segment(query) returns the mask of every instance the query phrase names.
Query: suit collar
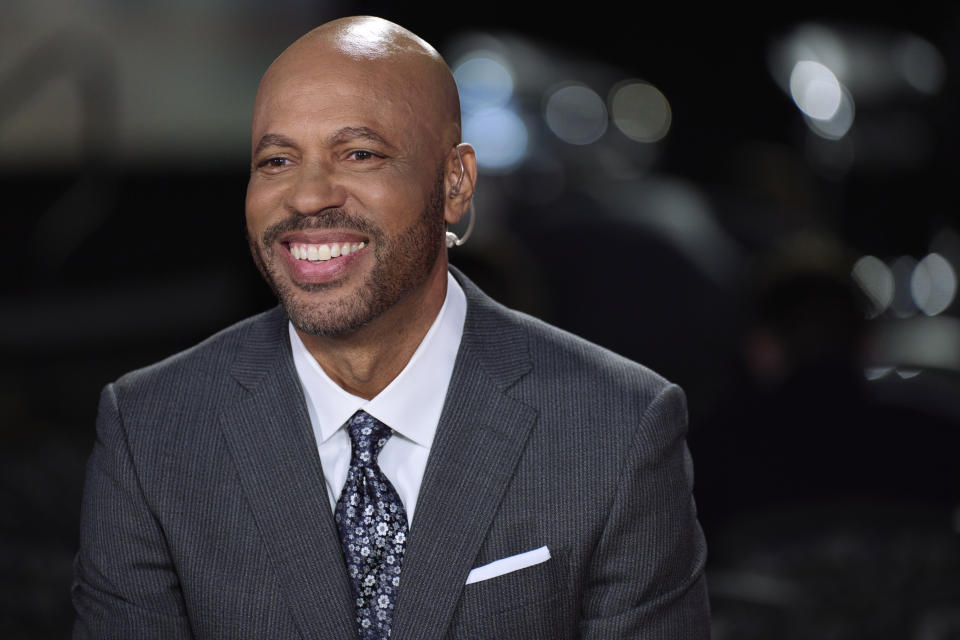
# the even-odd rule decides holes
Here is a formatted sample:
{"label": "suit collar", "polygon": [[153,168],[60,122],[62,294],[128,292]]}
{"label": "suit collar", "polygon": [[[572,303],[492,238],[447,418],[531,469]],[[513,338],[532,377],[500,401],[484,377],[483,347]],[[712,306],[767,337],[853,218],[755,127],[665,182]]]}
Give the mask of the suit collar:
{"label": "suit collar", "polygon": [[515,315],[486,296],[458,270],[450,268],[467,295],[468,306],[462,342],[422,484],[416,514],[405,559],[392,636],[397,640],[431,640],[445,636],[468,574],[484,542],[488,530],[511,479],[537,417],[536,410],[511,396],[508,391],[531,367],[526,333]]}
{"label": "suit collar", "polygon": [[467,298],[467,312],[460,352],[468,352],[484,370],[492,383],[498,388],[505,391],[532,369],[527,334],[516,313],[490,298],[457,268],[450,265],[450,271],[462,287]]}
{"label": "suit collar", "polygon": [[278,306],[251,319],[240,337],[239,351],[230,366],[230,375],[249,391],[254,391],[261,381],[279,368],[283,368],[285,364],[293,365],[289,341],[286,335],[287,316],[282,307]]}
{"label": "suit collar", "polygon": [[287,315],[278,308],[264,314],[248,326],[230,373],[245,390],[224,402],[220,414],[222,431],[236,465],[240,488],[246,496],[279,584],[303,637],[345,640],[355,638],[351,587],[346,573],[336,529],[326,496],[322,471],[302,392],[295,371],[286,331]]}

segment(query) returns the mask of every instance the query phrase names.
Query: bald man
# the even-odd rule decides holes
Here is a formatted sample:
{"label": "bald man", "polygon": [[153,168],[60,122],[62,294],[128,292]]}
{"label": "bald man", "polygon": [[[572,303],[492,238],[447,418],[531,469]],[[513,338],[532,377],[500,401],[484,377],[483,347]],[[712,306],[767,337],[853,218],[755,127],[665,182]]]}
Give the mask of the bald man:
{"label": "bald man", "polygon": [[75,638],[482,639],[640,638],[689,640],[710,637],[704,574],[705,544],[695,515],[683,393],[674,385],[635,363],[493,302],[447,262],[446,226],[461,219],[470,204],[477,178],[475,151],[460,140],[459,103],[451,72],[433,47],[400,26],[370,16],[326,23],[295,42],[266,71],[255,100],[246,216],[250,253],[281,304],[156,365],[125,375],[103,391],[84,493],[80,549],[75,562]]}

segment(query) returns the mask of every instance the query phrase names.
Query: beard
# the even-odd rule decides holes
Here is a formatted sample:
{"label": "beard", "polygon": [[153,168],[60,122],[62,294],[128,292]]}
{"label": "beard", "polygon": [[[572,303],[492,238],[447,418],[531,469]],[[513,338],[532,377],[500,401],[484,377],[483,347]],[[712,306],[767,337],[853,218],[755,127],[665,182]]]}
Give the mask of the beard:
{"label": "beard", "polygon": [[[248,243],[255,263],[262,275],[281,303],[294,327],[305,334],[316,336],[342,336],[354,333],[380,316],[426,280],[437,260],[446,226],[443,219],[444,183],[442,166],[427,204],[417,219],[397,236],[390,238],[376,225],[343,209],[328,209],[316,215],[307,216],[296,214],[267,228],[259,241],[247,234]],[[311,294],[338,289],[340,283],[296,283],[283,276],[276,255],[276,239],[292,230],[351,229],[365,234],[372,242],[375,264],[356,291],[348,295],[315,296]]]}

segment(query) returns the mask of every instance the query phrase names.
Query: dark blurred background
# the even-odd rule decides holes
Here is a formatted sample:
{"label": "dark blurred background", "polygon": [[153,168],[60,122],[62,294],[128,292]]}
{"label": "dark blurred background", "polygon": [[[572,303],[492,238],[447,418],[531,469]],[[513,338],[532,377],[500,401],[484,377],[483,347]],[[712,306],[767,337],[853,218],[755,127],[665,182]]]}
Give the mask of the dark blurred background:
{"label": "dark blurred background", "polygon": [[476,234],[451,259],[496,298],[652,366],[688,390],[698,503],[711,551],[709,577],[716,640],[864,639],[955,640],[960,637],[960,307],[956,299],[960,254],[957,158],[960,85],[960,8],[951,3],[863,9],[793,4],[767,13],[724,5],[581,3],[560,11],[558,5],[276,1],[7,0],[0,11],[0,196],[5,224],[0,295],[0,638],[63,638],[73,619],[68,596],[85,459],[92,443],[98,391],[122,373],[163,357],[274,303],[249,261],[242,232],[250,108],[260,73],[288,43],[316,24],[337,16],[368,12],[395,20],[437,45],[455,71],[464,107],[464,137],[478,149],[481,166]]}

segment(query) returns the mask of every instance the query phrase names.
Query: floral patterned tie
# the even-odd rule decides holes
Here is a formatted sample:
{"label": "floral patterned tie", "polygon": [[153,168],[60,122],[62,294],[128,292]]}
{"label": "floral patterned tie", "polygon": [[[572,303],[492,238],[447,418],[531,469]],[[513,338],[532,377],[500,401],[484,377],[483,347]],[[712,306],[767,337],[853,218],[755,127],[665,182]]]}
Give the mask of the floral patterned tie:
{"label": "floral patterned tie", "polygon": [[382,448],[393,432],[389,427],[362,410],[358,410],[346,423],[352,446],[350,465],[344,488],[335,508],[335,521],[339,530],[348,572],[356,593],[356,622],[361,640],[382,640],[389,638],[403,559],[408,526],[405,510],[397,492],[379,468],[377,458]]}

